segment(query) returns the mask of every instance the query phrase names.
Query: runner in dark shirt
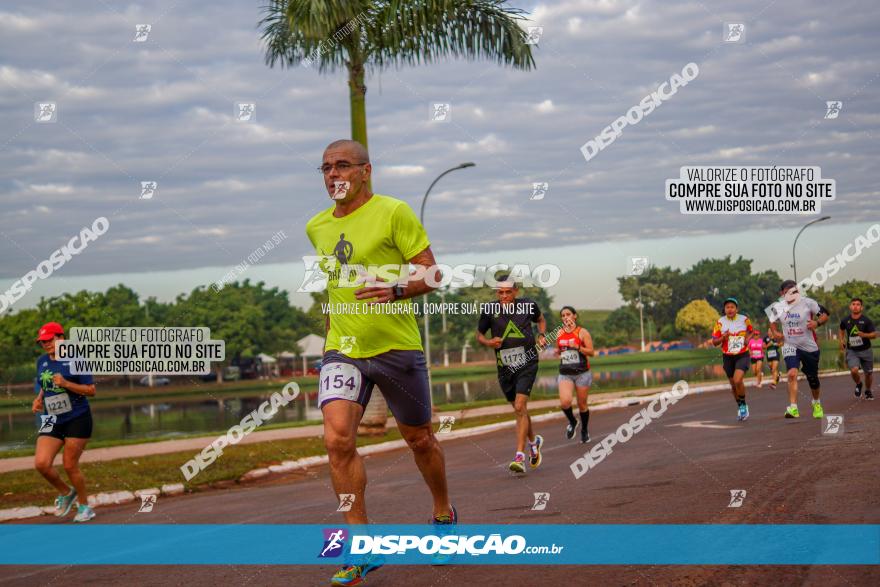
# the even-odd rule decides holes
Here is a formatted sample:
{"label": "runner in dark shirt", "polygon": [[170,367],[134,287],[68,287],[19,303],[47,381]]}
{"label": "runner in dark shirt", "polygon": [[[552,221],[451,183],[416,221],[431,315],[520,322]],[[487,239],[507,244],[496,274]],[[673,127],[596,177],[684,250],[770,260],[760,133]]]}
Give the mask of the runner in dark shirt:
{"label": "runner in dark shirt", "polygon": [[873,352],[871,346],[871,339],[876,338],[877,334],[875,326],[871,320],[863,314],[863,301],[855,296],[850,303],[851,314],[840,322],[839,338],[841,351],[845,350],[846,362],[856,386],[854,392],[855,397],[860,397],[863,389],[863,383],[860,376],[859,369],[863,371],[865,376],[864,387],[865,399],[874,400],[872,388]]}
{"label": "runner in dark shirt", "polygon": [[[95,396],[95,386],[91,374],[71,374],[70,361],[58,361],[55,356],[55,342],[64,339],[64,331],[61,325],[55,322],[49,322],[39,329],[37,340],[45,352],[37,361],[37,376],[35,380],[35,391],[37,395],[32,404],[32,412],[39,415],[38,434],[35,455],[35,468],[47,481],[62,493],[55,500],[55,516],[65,517],[76,504],[77,511],[74,522],[87,522],[96,516],[88,504],[85,479],[78,466],[79,460],[92,434],[92,417],[87,397]],[[63,446],[63,466],[73,487],[69,487],[61,479],[53,464],[56,456]]]}
{"label": "runner in dark shirt", "polygon": [[[538,352],[531,324],[537,324],[539,333],[537,341],[542,349],[546,344],[546,322],[535,302],[527,298],[517,298],[518,290],[515,283],[509,280],[509,275],[499,276],[496,290],[498,303],[484,305],[479,320],[476,337],[480,344],[495,349],[499,383],[507,401],[511,403],[516,414],[517,447],[514,460],[508,465],[511,471],[525,474],[525,444],[528,439],[530,467],[537,468],[541,463],[541,448],[543,444],[543,436],[534,434],[527,409],[527,402],[538,371]],[[484,335],[491,330],[491,339]]]}

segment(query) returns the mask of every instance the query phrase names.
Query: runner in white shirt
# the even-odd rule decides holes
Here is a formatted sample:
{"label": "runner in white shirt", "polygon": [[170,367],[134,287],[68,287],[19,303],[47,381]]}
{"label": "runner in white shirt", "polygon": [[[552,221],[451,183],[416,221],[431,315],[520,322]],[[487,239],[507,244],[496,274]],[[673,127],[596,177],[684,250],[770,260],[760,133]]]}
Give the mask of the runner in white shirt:
{"label": "runner in white shirt", "polygon": [[[818,377],[820,353],[815,332],[816,328],[828,320],[828,312],[813,299],[802,296],[795,281],[786,279],[780,287],[781,299],[765,309],[770,321],[770,335],[773,339],[784,342],[782,349],[782,355],[787,371],[789,398],[789,405],[785,414],[785,418],[799,418],[797,403],[797,382],[798,368],[804,373],[812,393],[812,416],[818,419],[823,417],[824,413],[820,400],[820,382]],[[777,325],[777,320],[781,325],[781,333]]]}

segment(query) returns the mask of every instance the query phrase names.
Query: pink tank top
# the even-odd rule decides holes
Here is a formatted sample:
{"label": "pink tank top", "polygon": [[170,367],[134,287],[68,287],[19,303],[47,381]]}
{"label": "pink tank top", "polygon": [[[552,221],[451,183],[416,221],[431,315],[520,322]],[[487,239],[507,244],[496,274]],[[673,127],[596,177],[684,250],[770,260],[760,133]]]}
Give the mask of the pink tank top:
{"label": "pink tank top", "polygon": [[763,343],[761,339],[753,339],[749,342],[748,346],[750,353],[751,358],[759,359],[763,357]]}

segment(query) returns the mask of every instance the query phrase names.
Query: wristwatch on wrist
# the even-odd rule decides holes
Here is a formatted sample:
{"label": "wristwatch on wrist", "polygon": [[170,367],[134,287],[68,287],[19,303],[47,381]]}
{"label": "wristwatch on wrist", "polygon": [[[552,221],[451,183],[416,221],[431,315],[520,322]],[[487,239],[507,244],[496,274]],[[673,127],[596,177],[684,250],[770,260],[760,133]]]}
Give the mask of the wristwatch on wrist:
{"label": "wristwatch on wrist", "polygon": [[402,299],[405,294],[405,287],[401,285],[397,285],[392,288],[392,293],[394,297],[393,297],[392,301],[396,301]]}

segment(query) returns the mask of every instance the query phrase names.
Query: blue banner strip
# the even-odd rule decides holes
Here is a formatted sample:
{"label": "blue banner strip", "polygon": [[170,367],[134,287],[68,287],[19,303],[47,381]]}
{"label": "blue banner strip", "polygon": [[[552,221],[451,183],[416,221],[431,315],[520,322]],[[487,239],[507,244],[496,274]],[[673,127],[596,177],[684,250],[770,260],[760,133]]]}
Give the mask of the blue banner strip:
{"label": "blue banner strip", "polygon": [[[422,538],[436,535],[437,529],[427,525],[373,525],[365,526],[293,525],[171,525],[163,524],[15,525],[0,525],[0,565],[88,564],[113,565],[237,564],[334,565],[342,564],[355,544],[366,550],[383,550],[385,564],[435,564],[433,554],[420,552],[414,541],[429,550],[443,545],[454,550],[448,564],[704,565],[856,565],[880,565],[880,525],[515,525],[458,525],[452,537]],[[405,554],[396,553],[402,542],[406,548]]]}

